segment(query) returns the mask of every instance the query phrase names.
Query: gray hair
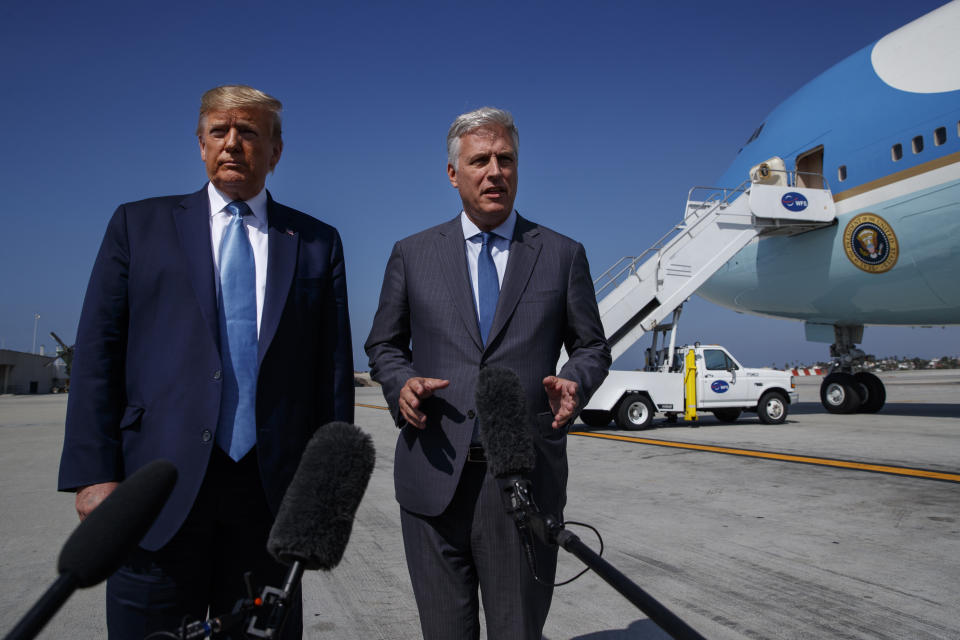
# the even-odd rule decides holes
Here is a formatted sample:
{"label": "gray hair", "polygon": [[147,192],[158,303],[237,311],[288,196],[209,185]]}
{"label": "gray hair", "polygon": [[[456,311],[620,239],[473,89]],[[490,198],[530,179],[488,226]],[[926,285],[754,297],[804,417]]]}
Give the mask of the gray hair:
{"label": "gray hair", "polygon": [[202,134],[206,115],[213,111],[232,109],[263,109],[273,116],[272,136],[275,141],[282,141],[281,116],[283,105],[279,100],[259,90],[246,85],[223,85],[206,91],[202,96],[197,131],[198,136]]}
{"label": "gray hair", "polygon": [[451,125],[447,135],[448,164],[456,168],[459,157],[460,143],[462,136],[478,128],[486,126],[501,126],[507,129],[512,139],[515,152],[519,153],[519,133],[511,114],[507,111],[491,107],[483,107],[458,116]]}

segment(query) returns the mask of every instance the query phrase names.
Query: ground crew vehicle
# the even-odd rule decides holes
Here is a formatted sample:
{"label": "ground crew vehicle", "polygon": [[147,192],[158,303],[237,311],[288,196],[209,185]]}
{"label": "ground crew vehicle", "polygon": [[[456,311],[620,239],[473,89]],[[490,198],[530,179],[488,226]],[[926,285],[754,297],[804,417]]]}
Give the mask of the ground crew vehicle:
{"label": "ground crew vehicle", "polygon": [[647,371],[612,371],[581,413],[581,419],[589,426],[598,427],[607,426],[612,419],[620,428],[633,430],[649,428],[656,412],[664,413],[673,422],[682,414],[685,420],[697,420],[697,411],[711,411],[720,421],[735,422],[743,411],[757,412],[762,423],[779,425],[787,418],[789,404],[799,401],[793,377],[790,373],[771,369],[744,368],[723,346],[695,344],[691,346],[669,347],[654,355],[648,354]]}

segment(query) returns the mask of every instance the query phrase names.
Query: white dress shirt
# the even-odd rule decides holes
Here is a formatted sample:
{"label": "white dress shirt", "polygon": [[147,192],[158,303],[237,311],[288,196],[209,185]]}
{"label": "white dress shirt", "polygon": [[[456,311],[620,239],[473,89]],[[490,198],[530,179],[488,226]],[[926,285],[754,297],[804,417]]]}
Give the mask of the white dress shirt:
{"label": "white dress shirt", "polygon": [[[243,216],[244,225],[253,250],[256,274],[256,299],[258,336],[260,327],[265,294],[268,257],[268,228],[266,191],[264,189],[251,199],[245,201],[254,215]],[[224,209],[232,200],[214,187],[212,183],[208,183],[207,191],[210,204],[210,223],[211,239],[214,261],[215,279],[219,300],[220,283],[219,262],[220,246],[224,231],[232,214]]]}
{"label": "white dress shirt", "polygon": [[[467,262],[474,297],[475,307],[479,321],[478,266],[479,255],[482,245],[481,231],[462,210],[460,217],[465,243]],[[491,232],[493,235],[490,241],[492,257],[497,270],[498,282],[502,286],[509,255],[509,249],[516,222],[516,211],[512,211],[505,221]]]}

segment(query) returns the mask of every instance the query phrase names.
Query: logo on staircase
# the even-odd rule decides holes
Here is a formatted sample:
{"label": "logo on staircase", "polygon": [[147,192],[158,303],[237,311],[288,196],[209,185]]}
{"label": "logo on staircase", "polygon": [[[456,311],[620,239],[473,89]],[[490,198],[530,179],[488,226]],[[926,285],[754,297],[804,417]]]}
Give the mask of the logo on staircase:
{"label": "logo on staircase", "polygon": [[850,261],[859,268],[870,273],[883,273],[893,268],[897,261],[899,251],[897,239],[891,226],[881,217],[871,213],[864,213],[856,216],[849,221],[845,228],[843,237],[845,253]]}
{"label": "logo on staircase", "polygon": [[799,193],[795,192],[788,192],[783,195],[781,199],[782,205],[787,209],[794,212],[800,212],[807,208],[808,204],[806,197]]}

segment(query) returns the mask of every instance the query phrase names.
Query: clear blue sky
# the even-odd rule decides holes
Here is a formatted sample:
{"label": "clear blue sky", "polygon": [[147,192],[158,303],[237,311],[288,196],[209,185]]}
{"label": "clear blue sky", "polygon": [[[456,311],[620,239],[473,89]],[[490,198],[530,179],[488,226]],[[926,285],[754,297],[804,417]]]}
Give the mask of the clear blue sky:
{"label": "clear blue sky", "polygon": [[[194,134],[199,97],[208,87],[245,82],[283,100],[285,152],[267,186],[278,200],[338,226],[344,240],[357,369],[367,369],[362,347],[372,320],[386,259],[394,240],[455,216],[460,201],[446,179],[444,138],[450,121],[459,113],[488,104],[512,110],[521,131],[520,186],[516,206],[526,216],[583,241],[595,275],[623,255],[640,253],[680,219],[689,187],[714,184],[748,136],[771,109],[817,73],[901,25],[943,4],[940,0],[812,0],[799,5],[754,2],[449,2],[63,2],[7,2],[0,5],[0,121],[3,125],[0,276],[0,346],[29,351],[33,342],[34,313],[40,313],[38,341],[52,351],[51,329],[72,343],[89,274],[106,222],[118,204],[151,196],[193,192],[206,181]],[[801,323],[742,316],[697,299],[686,305],[682,339],[726,344],[749,365],[827,359],[827,346],[804,342]],[[930,329],[867,328],[865,349],[876,354],[933,356],[960,352],[960,327]],[[637,365],[636,349],[618,363],[623,368]]]}

